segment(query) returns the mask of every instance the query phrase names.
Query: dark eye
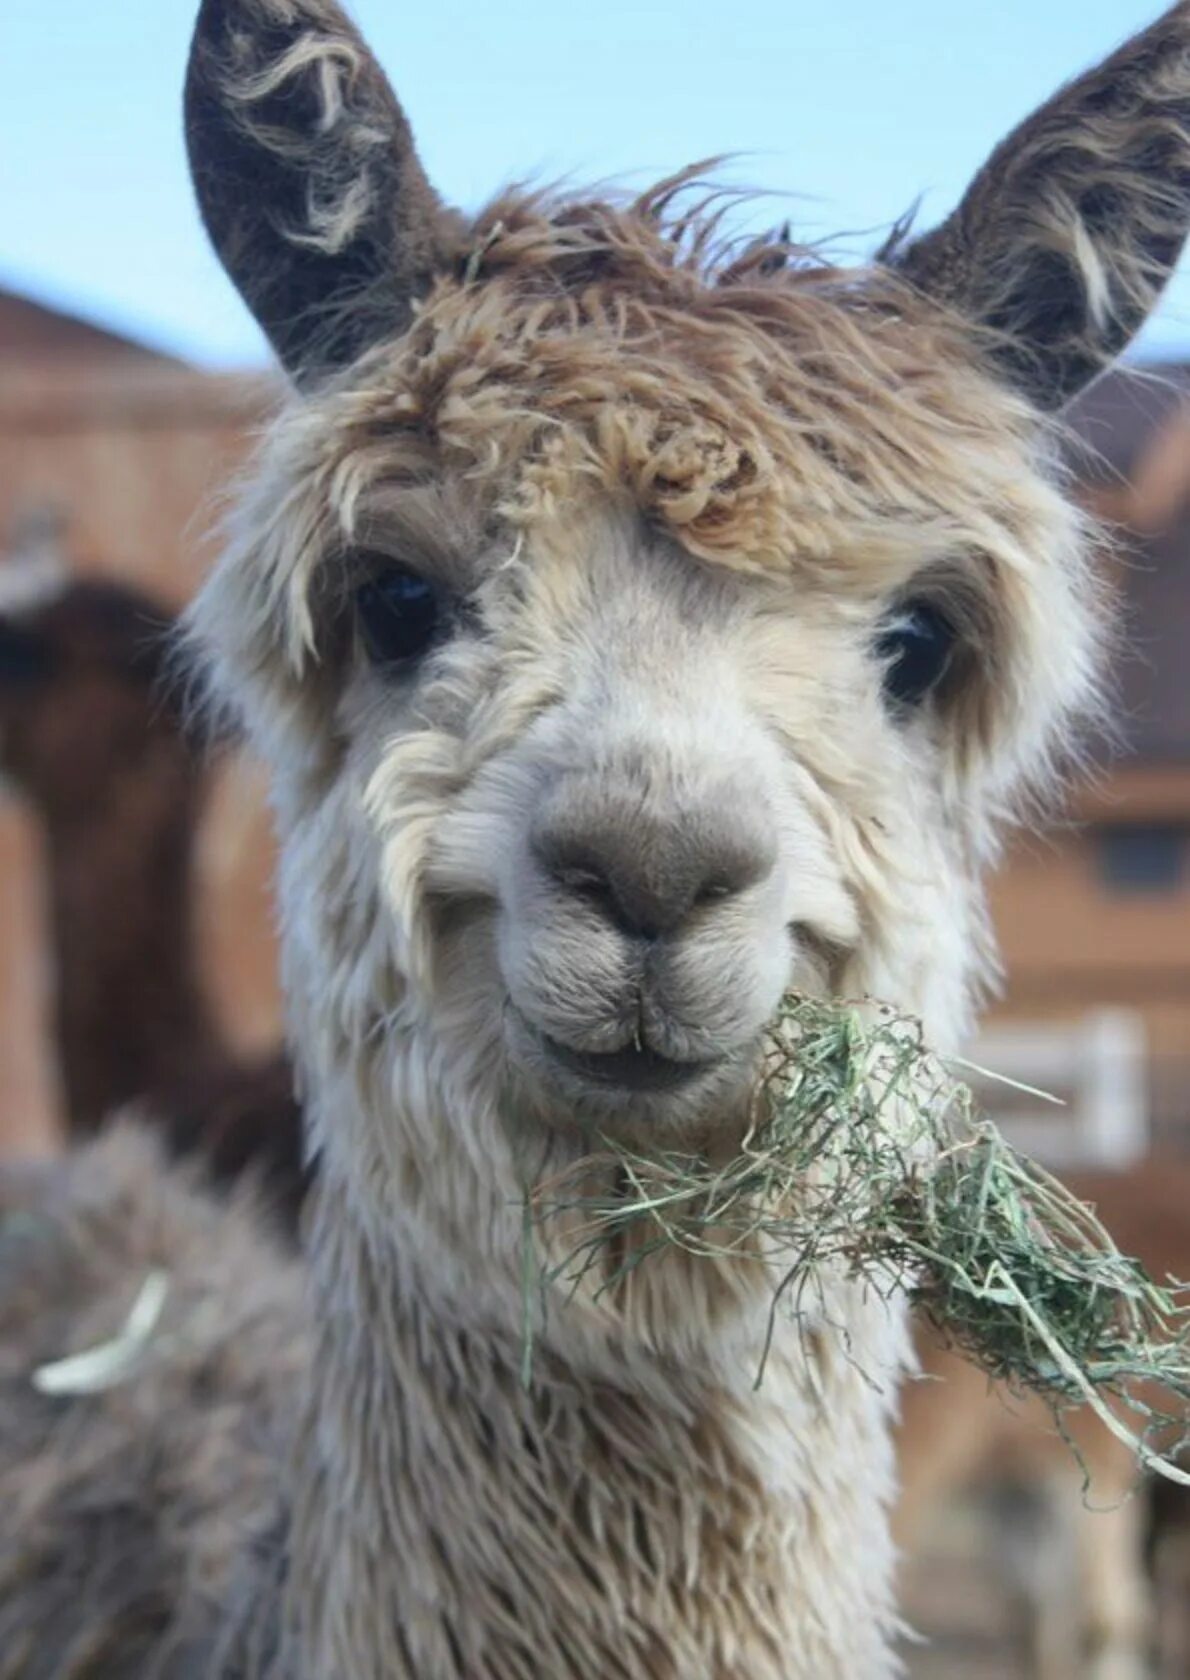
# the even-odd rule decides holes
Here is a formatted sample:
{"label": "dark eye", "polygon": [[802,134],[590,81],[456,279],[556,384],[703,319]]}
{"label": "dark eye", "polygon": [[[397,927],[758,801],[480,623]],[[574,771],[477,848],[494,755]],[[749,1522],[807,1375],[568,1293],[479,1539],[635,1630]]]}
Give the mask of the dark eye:
{"label": "dark eye", "polygon": [[915,707],[938,686],[949,667],[956,639],[954,628],[940,609],[928,601],[909,601],[890,618],[880,632],[876,645],[878,655],[884,664],[883,683],[886,697],[899,707]]}
{"label": "dark eye", "polygon": [[391,563],[357,589],[355,598],[357,615],[364,646],[371,661],[378,666],[396,666],[415,661],[427,651],[441,631],[444,615],[441,595],[432,584],[404,566]]}

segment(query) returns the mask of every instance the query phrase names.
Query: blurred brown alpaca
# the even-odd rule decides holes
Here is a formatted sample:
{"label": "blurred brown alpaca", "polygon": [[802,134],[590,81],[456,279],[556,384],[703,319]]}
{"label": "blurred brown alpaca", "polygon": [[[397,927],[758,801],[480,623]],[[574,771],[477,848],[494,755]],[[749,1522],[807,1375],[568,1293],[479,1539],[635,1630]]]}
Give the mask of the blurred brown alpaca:
{"label": "blurred brown alpaca", "polygon": [[112,581],[68,581],[41,567],[28,590],[14,566],[0,611],[0,772],[30,801],[44,828],[55,975],[54,1023],[69,1125],[74,1134],[92,1132],[119,1107],[138,1102],[159,1116],[175,1152],[202,1151],[217,1178],[233,1177],[254,1161],[288,1217],[296,1210],[302,1186],[298,1113],[288,1064],[279,1056],[238,1065],[222,1043],[200,985],[193,921],[193,843],[207,781],[203,756],[190,739],[163,677],[168,615],[146,595]]}
{"label": "blurred brown alpaca", "polygon": [[[929,1511],[964,1487],[1001,1480],[1024,1481],[1044,1495],[1056,1529],[1050,1536],[1048,1563],[1073,1566],[1057,1590],[1050,1567],[1026,1581],[1035,1680],[1144,1680],[1155,1673],[1171,1677],[1190,1673],[1171,1648],[1186,1639],[1187,1575],[1173,1573],[1190,1524],[1190,1492],[1179,1487],[1161,1487],[1160,1525],[1155,1533],[1156,1583],[1147,1568],[1150,1516],[1148,1490],[1137,1486],[1137,1460],[1086,1408],[1070,1414],[1065,1424],[1079,1456],[1055,1429],[1040,1402],[1012,1398],[963,1358],[942,1348],[930,1332],[918,1330],[923,1379],[905,1385],[899,1442],[902,1489],[895,1525],[901,1549],[911,1554]],[[1074,1192],[1093,1205],[1121,1250],[1139,1257],[1154,1278],[1190,1278],[1190,1162],[1156,1156],[1127,1171],[1064,1175]],[[1151,1668],[1151,1653],[1160,1645],[1161,1669]],[[1080,1456],[1090,1483],[1085,1500]],[[1058,1529],[1068,1545],[1054,1549]]]}

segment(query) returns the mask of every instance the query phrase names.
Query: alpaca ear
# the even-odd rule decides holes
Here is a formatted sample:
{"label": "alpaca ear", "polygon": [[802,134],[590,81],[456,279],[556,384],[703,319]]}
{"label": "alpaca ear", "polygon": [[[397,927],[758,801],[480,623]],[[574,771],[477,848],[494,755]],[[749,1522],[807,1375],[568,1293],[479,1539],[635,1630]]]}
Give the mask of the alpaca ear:
{"label": "alpaca ear", "polygon": [[410,127],[381,69],[334,0],[203,0],[191,49],[185,96],[185,127],[191,170],[204,223],[224,266],[282,361],[299,383],[310,383],[350,361],[379,338],[404,329],[415,299],[446,260],[457,221],[443,209],[416,157]]}
{"label": "alpaca ear", "polygon": [[1097,68],[1068,85],[999,145],[949,220],[911,245],[884,255],[917,286],[987,330],[989,351],[1003,376],[1044,410],[1062,407],[1121,352],[1151,312],[1181,252],[1190,224],[1190,2],[1182,0],[1146,31],[1135,37]]}

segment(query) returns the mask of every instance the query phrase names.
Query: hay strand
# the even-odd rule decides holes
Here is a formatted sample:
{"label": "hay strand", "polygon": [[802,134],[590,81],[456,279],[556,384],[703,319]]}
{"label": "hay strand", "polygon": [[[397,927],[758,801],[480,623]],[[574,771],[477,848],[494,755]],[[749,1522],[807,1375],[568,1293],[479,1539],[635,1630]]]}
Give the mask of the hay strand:
{"label": "hay strand", "polygon": [[127,1381],[141,1368],[157,1329],[169,1290],[169,1274],[155,1268],[146,1276],[121,1329],[109,1340],[70,1356],[39,1366],[32,1374],[33,1386],[44,1395],[57,1396],[97,1394]]}

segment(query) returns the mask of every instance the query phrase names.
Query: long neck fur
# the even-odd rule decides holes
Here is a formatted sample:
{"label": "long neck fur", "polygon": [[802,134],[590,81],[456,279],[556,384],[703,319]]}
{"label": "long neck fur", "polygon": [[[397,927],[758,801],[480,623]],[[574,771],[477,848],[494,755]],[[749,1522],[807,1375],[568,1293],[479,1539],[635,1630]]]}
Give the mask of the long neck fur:
{"label": "long neck fur", "polygon": [[[876,1451],[876,1484],[847,1486],[841,1436],[881,1438],[888,1401],[860,1375],[836,1330],[810,1334],[777,1357],[760,1393],[753,1392],[754,1367],[742,1363],[732,1377],[596,1335],[580,1354],[564,1334],[536,1347],[528,1386],[522,1381],[518,1302],[469,1314],[442,1299],[400,1232],[378,1242],[354,1215],[352,1195],[332,1180],[323,1184],[310,1240],[320,1341],[314,1363],[314,1398],[298,1454],[280,1673],[306,1680],[476,1680],[597,1680],[739,1680],[803,1680],[884,1675],[890,1622],[881,1510],[892,1484],[888,1450]],[[853,1350],[887,1371],[899,1351],[899,1325],[851,1300]]]}

